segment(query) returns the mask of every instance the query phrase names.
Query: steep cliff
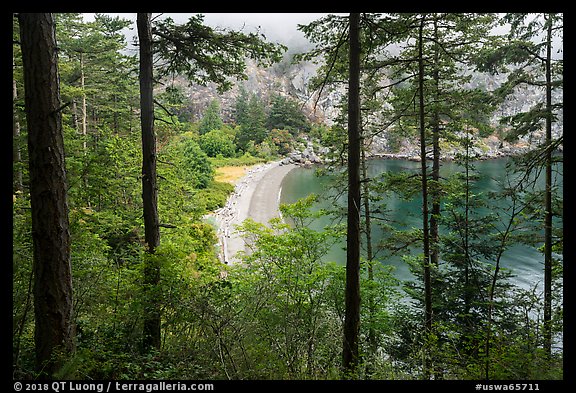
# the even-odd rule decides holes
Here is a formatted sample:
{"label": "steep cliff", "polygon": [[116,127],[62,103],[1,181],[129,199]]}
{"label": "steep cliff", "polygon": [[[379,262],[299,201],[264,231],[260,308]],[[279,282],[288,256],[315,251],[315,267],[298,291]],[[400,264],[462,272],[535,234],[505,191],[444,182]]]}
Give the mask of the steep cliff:
{"label": "steep cliff", "polygon": [[[219,100],[221,109],[221,116],[224,122],[234,122],[234,107],[242,85],[249,93],[256,93],[264,104],[269,103],[272,95],[277,94],[292,97],[301,103],[303,112],[311,122],[333,125],[340,111],[339,104],[345,93],[345,86],[335,89],[326,87],[320,96],[309,88],[310,79],[315,75],[317,67],[314,63],[303,63],[293,64],[289,54],[282,62],[268,68],[258,67],[254,61],[247,61],[247,78],[236,82],[231,90],[220,94],[214,85],[201,86],[188,84],[183,78],[176,78],[174,83],[182,87],[188,102],[186,110],[190,121],[198,120],[210,102],[215,98]],[[471,135],[475,141],[474,154],[484,157],[495,157],[514,154],[530,149],[539,144],[543,138],[543,129],[513,143],[503,140],[505,128],[498,126],[499,119],[528,109],[544,99],[543,89],[524,87],[508,98],[493,115],[490,122],[501,131],[488,136]],[[379,156],[415,157],[419,155],[418,141],[413,137],[402,137],[389,135],[385,129],[371,140],[371,154]],[[474,74],[467,87],[492,91],[504,81],[505,75]],[[457,145],[446,142],[441,146],[444,158],[452,158],[458,150]],[[553,127],[553,136],[557,137],[563,133],[563,114],[560,110]],[[562,102],[562,92],[552,97],[555,102]]]}

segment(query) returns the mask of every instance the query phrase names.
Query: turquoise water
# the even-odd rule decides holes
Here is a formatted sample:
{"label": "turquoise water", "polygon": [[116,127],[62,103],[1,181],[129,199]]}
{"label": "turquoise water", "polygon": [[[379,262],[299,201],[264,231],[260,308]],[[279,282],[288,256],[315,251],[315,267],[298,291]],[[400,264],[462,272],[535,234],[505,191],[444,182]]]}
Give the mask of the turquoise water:
{"label": "turquoise water", "polygon": [[[283,180],[280,203],[292,203],[312,193],[319,195],[318,208],[331,208],[333,198],[338,201],[337,205],[344,207],[346,198],[344,185],[328,188],[335,176],[316,176],[316,169],[299,167],[290,172]],[[543,254],[531,245],[517,244],[510,247],[503,256],[502,267],[512,270],[514,284],[527,289],[542,282],[543,274]],[[386,220],[398,229],[413,228],[422,228],[421,212],[421,195],[406,201],[396,194],[390,193],[382,200],[371,204],[371,209],[386,208]],[[474,165],[480,177],[475,184],[474,193],[500,190],[500,181],[506,180],[506,165],[510,159],[503,158],[475,162]],[[369,177],[376,177],[383,172],[405,172],[417,174],[420,170],[420,163],[404,160],[373,159],[369,161]],[[385,257],[380,253],[377,258],[381,263],[394,266],[396,277],[401,280],[413,280],[414,278],[407,265],[400,256]],[[344,264],[346,256],[344,248],[345,238],[340,243],[334,246],[324,259]],[[452,173],[464,171],[463,167],[453,162],[442,163],[440,176],[447,179]],[[318,230],[334,222],[332,217],[324,217],[311,225]],[[374,221],[373,230],[373,242],[375,245],[384,234]],[[555,172],[555,182],[560,185],[558,192],[562,193],[562,166],[561,163]],[[537,180],[537,187],[544,188],[543,175]],[[412,256],[422,252],[421,245],[412,250]]]}

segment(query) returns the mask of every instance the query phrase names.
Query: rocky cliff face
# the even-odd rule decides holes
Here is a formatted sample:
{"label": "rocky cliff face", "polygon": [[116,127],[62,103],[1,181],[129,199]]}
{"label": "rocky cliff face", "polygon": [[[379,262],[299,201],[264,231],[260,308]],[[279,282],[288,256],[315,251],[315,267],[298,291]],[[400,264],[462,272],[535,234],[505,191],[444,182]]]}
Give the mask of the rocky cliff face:
{"label": "rocky cliff face", "polygon": [[[345,92],[345,88],[333,90],[326,89],[320,97],[309,89],[308,83],[315,73],[318,66],[311,63],[292,64],[288,58],[284,61],[269,68],[258,67],[253,61],[247,61],[247,78],[236,82],[232,89],[222,94],[218,93],[215,85],[201,86],[188,84],[183,78],[176,81],[183,88],[189,100],[188,110],[192,121],[199,119],[212,99],[217,98],[220,103],[223,122],[233,122],[233,112],[241,84],[250,93],[256,93],[266,105],[273,94],[288,95],[303,104],[302,109],[310,121],[332,125],[337,117],[340,110],[338,106]],[[495,157],[517,153],[530,149],[539,144],[544,137],[544,129],[512,144],[502,140],[496,134],[483,138],[475,136],[474,154],[484,157]],[[543,90],[535,87],[518,89],[516,94],[508,98],[490,120],[495,126],[501,117],[525,111],[544,99]],[[371,140],[371,153],[376,156],[394,156],[407,158],[419,156],[418,140],[408,138],[392,142],[384,132]],[[474,74],[468,87],[477,87],[492,90],[499,86],[505,79],[505,75],[493,76]],[[554,138],[563,133],[563,112],[559,112],[553,130]],[[442,147],[444,158],[453,157],[458,150],[457,146],[446,143]],[[562,102],[562,92],[556,92],[553,101]]]}
{"label": "rocky cliff face", "polygon": [[291,65],[286,61],[268,68],[258,67],[254,61],[247,59],[247,79],[235,81],[233,88],[223,93],[218,93],[215,83],[205,86],[190,84],[182,77],[175,78],[174,83],[182,88],[188,100],[188,104],[186,110],[189,114],[192,121],[198,120],[203,114],[205,109],[212,100],[216,99],[220,102],[221,116],[224,122],[232,122],[234,107],[240,92],[240,86],[244,87],[248,93],[256,93],[264,104],[269,103],[272,95],[277,94],[292,97],[305,104],[304,110],[312,121],[320,121],[313,113],[307,100],[308,91],[307,84],[314,71],[314,67],[308,64],[298,65]]}

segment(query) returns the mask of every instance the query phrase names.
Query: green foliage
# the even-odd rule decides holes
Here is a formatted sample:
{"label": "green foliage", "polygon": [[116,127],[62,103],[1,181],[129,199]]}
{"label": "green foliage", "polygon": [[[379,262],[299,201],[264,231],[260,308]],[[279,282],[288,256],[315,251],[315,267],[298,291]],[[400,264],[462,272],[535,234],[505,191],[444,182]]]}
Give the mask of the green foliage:
{"label": "green foliage", "polygon": [[[268,133],[266,126],[266,114],[264,105],[260,99],[256,94],[252,94],[248,102],[245,106],[245,113],[236,113],[242,120],[238,123],[240,127],[237,136],[237,146],[244,151],[248,151],[249,144],[251,141],[255,145],[262,143],[266,137]],[[244,109],[244,105],[240,107]]]}
{"label": "green foliage", "polygon": [[214,172],[207,155],[201,148],[199,144],[193,139],[189,137],[182,137],[175,148],[178,150],[178,155],[181,159],[182,167],[179,168],[182,172],[183,179],[187,182],[194,188],[206,188],[211,180],[213,180]]}
{"label": "green foliage", "polygon": [[311,127],[298,104],[292,99],[279,95],[274,95],[267,109],[256,93],[249,94],[242,85],[235,106],[235,119],[239,127],[236,137],[236,142],[239,149],[252,155],[266,158],[289,153],[293,149],[294,137],[302,133],[308,133]]}
{"label": "green foliage", "polygon": [[285,155],[289,153],[293,150],[294,139],[288,130],[279,129],[273,128],[268,135],[267,141],[277,149],[277,153],[281,155]]}
{"label": "green foliage", "polygon": [[234,136],[224,130],[218,129],[212,129],[212,130],[200,136],[199,144],[202,150],[210,157],[215,157],[219,156],[226,157],[233,157],[236,151],[236,147],[234,141]]}
{"label": "green foliage", "polygon": [[248,111],[248,104],[250,96],[243,83],[239,87],[239,92],[234,107],[234,116],[236,124],[240,125],[244,124],[248,124],[249,121],[247,117]]}
{"label": "green foliage", "polygon": [[249,307],[245,315],[250,318],[246,321],[248,329],[245,333],[249,337],[262,337],[261,344],[256,341],[245,341],[251,357],[265,355],[260,351],[270,348],[274,349],[267,353],[265,362],[255,357],[257,364],[268,365],[265,369],[251,371],[250,378],[315,378],[325,376],[327,371],[338,369],[339,340],[334,342],[332,338],[338,335],[340,329],[338,308],[343,300],[341,291],[343,270],[339,265],[322,263],[321,259],[335,240],[336,231],[330,227],[316,233],[304,224],[319,214],[308,211],[314,199],[310,197],[303,201],[282,207],[283,214],[295,223],[293,228],[278,220],[272,221],[270,227],[247,220],[240,229],[251,245],[251,253],[243,258],[246,268],[241,271],[234,269],[229,275],[233,288],[238,279],[244,282],[243,289],[247,290],[242,298]]}
{"label": "green foliage", "polygon": [[189,80],[201,84],[216,83],[221,92],[232,87],[231,77],[245,78],[245,71],[246,67],[245,58],[247,56],[258,61],[260,65],[268,64],[281,60],[281,54],[285,47],[281,45],[266,42],[262,33],[251,33],[247,34],[235,31],[218,30],[203,24],[203,15],[194,15],[183,25],[176,25],[171,17],[156,21],[154,32],[156,39],[157,55],[166,60],[164,64],[159,71],[159,76],[175,75],[186,75]]}
{"label": "green foliage", "polygon": [[227,200],[230,195],[234,190],[234,186],[230,183],[224,182],[211,181],[206,189],[203,189],[196,191],[195,195],[198,199],[205,207],[206,211],[214,211],[219,208],[221,208],[225,205]]}
{"label": "green foliage", "polygon": [[209,159],[212,164],[215,168],[219,167],[228,166],[251,166],[256,164],[268,162],[266,158],[256,157],[249,153],[250,152],[245,152],[242,156],[230,158],[225,158],[221,156]]}
{"label": "green foliage", "polygon": [[124,54],[123,49],[126,45],[126,39],[122,30],[131,24],[131,21],[96,13],[94,22],[83,22],[81,14],[56,14],[57,26],[57,40],[59,44],[59,70],[61,74],[61,88],[62,102],[73,102],[70,108],[78,123],[82,117],[82,99],[86,99],[88,121],[99,124],[105,124],[115,132],[119,131],[134,119],[133,108],[137,102],[138,87],[136,69],[136,58]]}
{"label": "green foliage", "polygon": [[306,118],[302,112],[297,102],[284,96],[278,95],[274,95],[271,100],[270,110],[268,115],[267,124],[268,129],[279,129],[288,130],[294,137],[301,133],[306,133],[311,129]]}
{"label": "green foliage", "polygon": [[[217,259],[215,227],[202,220],[206,213],[224,205],[234,186],[214,181],[213,166],[258,164],[267,157],[290,152],[297,134],[305,131],[331,147],[334,160],[346,162],[345,116],[333,126],[309,126],[295,102],[278,94],[269,105],[241,87],[236,106],[236,129],[222,124],[217,101],[213,101],[198,124],[191,124],[182,92],[172,86],[156,99],[159,206],[162,242],[153,256],[145,252],[141,205],[141,144],[139,132],[136,58],[127,54],[123,30],[130,22],[97,14],[94,22],[84,23],[81,14],[58,14],[59,65],[64,126],[77,351],[54,377],[64,379],[340,379],[345,273],[343,265],[324,261],[327,251],[343,237],[343,228],[336,225],[313,231],[311,224],[328,213],[315,208],[316,196],[280,208],[284,216],[265,225],[246,220],[239,228],[250,247],[240,264],[226,267]],[[434,293],[434,330],[428,335],[422,328],[422,283],[398,283],[380,260],[361,261],[361,366],[355,378],[412,379],[423,377],[422,358],[431,359],[433,377],[448,379],[563,379],[563,349],[559,346],[563,330],[562,229],[554,225],[553,353],[549,357],[543,350],[541,314],[544,307],[539,288],[518,289],[509,285],[506,271],[493,269],[499,253],[515,241],[540,247],[536,224],[544,215],[542,191],[510,188],[501,197],[523,207],[512,219],[512,210],[494,211],[489,202],[497,196],[473,188],[474,176],[459,175],[428,184],[442,191],[440,248],[442,253],[441,265],[433,267]],[[521,83],[540,84],[538,73],[517,69],[490,99],[477,91],[462,89],[468,78],[456,71],[455,59],[483,61],[483,71],[504,71],[506,63],[522,63],[544,47],[525,40],[547,24],[561,21],[557,14],[528,23],[522,15],[506,15],[517,39],[501,41],[495,51],[457,48],[463,37],[474,38],[470,15],[453,14],[440,21],[451,28],[434,37],[434,14],[427,15],[425,50],[433,60],[435,42],[449,42],[437,60],[425,63],[441,75],[438,91],[433,86],[433,73],[425,82],[428,125],[436,112],[441,115],[442,135],[441,148],[467,142],[450,134],[473,128],[480,137],[491,134],[485,114]],[[417,15],[366,15],[365,20],[365,71],[363,115],[368,134],[385,128],[389,147],[398,148],[417,137],[414,86],[411,81],[413,50],[395,58],[385,52],[389,38],[405,44],[413,40],[404,33]],[[278,59],[282,46],[264,43],[262,35],[220,31],[202,25],[201,15],[178,27],[170,18],[157,22],[154,32],[159,56],[164,60],[159,76],[182,72],[197,83],[215,82],[222,90],[231,87],[231,76],[245,76],[245,54],[264,62]],[[18,92],[13,119],[22,125],[20,137],[13,139],[23,155],[12,171],[22,171],[24,188],[13,193],[12,259],[13,377],[34,379],[34,321],[32,283],[33,242],[25,149],[26,127],[22,111],[23,95],[19,47],[14,46],[14,76]],[[315,77],[312,82],[337,83],[346,78],[347,47],[345,37],[347,18],[332,15],[301,28],[319,46],[302,59],[326,55],[320,69],[331,73]],[[421,228],[396,229],[382,217],[386,234],[378,258],[399,254],[420,278],[423,258],[413,247],[423,241]],[[416,173],[370,179],[371,201],[379,202],[387,192],[408,200],[418,196],[421,177]],[[160,350],[141,353],[143,315],[150,296],[162,306],[162,345]],[[528,135],[539,127],[547,115],[541,104],[524,113],[515,113],[501,120],[512,129],[508,137]],[[151,261],[162,267],[160,283],[151,289],[142,285],[145,265]],[[544,149],[525,159],[521,175],[531,183]],[[554,219],[561,219],[563,201],[553,198]],[[514,232],[495,225],[508,216]],[[488,297],[493,277],[497,279],[493,301]],[[375,71],[387,67],[385,84]],[[554,75],[561,75],[559,64],[553,66]]]}
{"label": "green foliage", "polygon": [[184,123],[192,121],[192,115],[190,112],[190,104],[187,100],[185,93],[182,87],[174,84],[167,86],[163,92],[155,94],[155,100],[158,106],[161,106],[160,111],[156,110],[155,116],[158,118],[163,118],[163,116],[167,116],[171,119],[166,119],[166,121],[173,121],[184,122]]}
{"label": "green foliage", "polygon": [[220,117],[220,107],[219,102],[215,99],[213,99],[208,106],[205,111],[200,121],[199,127],[198,131],[200,135],[206,134],[213,130],[217,130],[222,129],[223,123]]}
{"label": "green foliage", "polygon": [[12,296],[13,364],[15,371],[15,376],[28,377],[27,373],[34,368],[34,356],[33,352],[34,342],[34,320],[32,290],[32,265],[33,257],[30,203],[28,198],[20,196],[14,198],[12,216],[13,220],[12,239]]}

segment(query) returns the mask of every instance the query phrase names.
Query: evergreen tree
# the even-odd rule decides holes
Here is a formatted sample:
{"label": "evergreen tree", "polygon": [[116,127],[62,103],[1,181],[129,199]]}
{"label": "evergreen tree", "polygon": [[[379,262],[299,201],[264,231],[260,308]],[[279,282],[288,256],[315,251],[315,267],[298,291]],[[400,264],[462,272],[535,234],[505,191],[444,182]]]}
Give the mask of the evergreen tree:
{"label": "evergreen tree", "polygon": [[[124,35],[119,31],[132,22],[97,14],[94,22],[84,22],[79,14],[56,14],[57,28],[57,35],[61,43],[59,60],[63,100],[71,104],[63,112],[63,124],[65,132],[72,137],[66,139],[69,179],[72,185],[79,181],[83,187],[74,187],[71,192],[80,194],[81,198],[78,202],[93,209],[100,210],[106,206],[119,204],[117,200],[107,198],[115,194],[102,190],[120,186],[114,182],[119,178],[118,173],[110,174],[112,157],[106,151],[110,146],[109,142],[112,135],[128,135],[136,120],[133,109],[136,105],[135,99],[137,98],[135,65],[134,59],[122,53],[126,45]],[[124,188],[131,183],[122,182]]]}
{"label": "evergreen tree", "polygon": [[[158,21],[152,29],[151,14],[139,13],[137,18],[140,52],[140,86],[143,163],[142,174],[145,232],[145,238],[149,253],[153,255],[160,242],[160,227],[157,207],[156,150],[156,142],[154,133],[153,64],[153,54],[164,60],[161,66],[157,69],[159,78],[170,75],[185,74],[189,80],[202,84],[213,82],[217,84],[219,92],[231,88],[230,76],[243,77],[246,67],[243,57],[247,55],[262,64],[269,62],[279,61],[282,46],[266,43],[261,35],[255,33],[245,34],[234,31],[220,32],[202,24],[204,18],[200,15],[193,16],[183,25],[175,25],[171,17]],[[159,348],[161,343],[161,322],[160,305],[157,298],[154,294],[160,281],[160,269],[157,258],[147,258],[144,273],[144,281],[148,296],[144,322],[144,347],[152,347]]]}
{"label": "evergreen tree", "polygon": [[240,128],[237,135],[237,147],[247,152],[250,142],[251,142],[255,145],[262,143],[268,135],[268,130],[266,127],[266,120],[267,118],[264,105],[260,99],[256,94],[251,94],[246,108],[246,112],[241,116],[242,122],[239,124]]}
{"label": "evergreen tree", "polygon": [[361,54],[360,31],[360,14],[351,13],[349,17],[349,80],[348,103],[348,199],[347,222],[347,249],[345,304],[344,337],[343,352],[343,368],[346,373],[356,373],[359,361],[360,307],[360,230],[361,202],[360,165],[361,135],[360,129],[361,125],[360,104],[360,72]]}
{"label": "evergreen tree", "polygon": [[495,100],[501,102],[510,94],[517,90],[518,86],[529,86],[542,92],[543,99],[537,102],[526,111],[503,117],[501,122],[511,127],[506,139],[513,140],[522,137],[530,137],[543,129],[544,135],[536,152],[527,156],[524,175],[521,179],[530,179],[532,171],[536,168],[545,168],[545,186],[543,206],[544,238],[544,310],[543,314],[544,338],[544,349],[550,357],[552,344],[552,283],[554,238],[553,233],[553,195],[552,168],[554,163],[553,152],[563,141],[563,134],[553,139],[552,128],[563,108],[563,103],[556,93],[553,100],[553,93],[563,88],[563,58],[553,57],[554,37],[563,38],[563,14],[546,13],[544,14],[506,14],[502,21],[511,25],[509,40],[497,48],[484,51],[479,57],[480,69],[495,72],[509,71],[505,65],[514,64],[514,69],[509,72],[507,81],[495,91]]}
{"label": "evergreen tree", "polygon": [[280,95],[274,95],[271,100],[270,110],[268,116],[266,124],[268,129],[284,129],[289,131],[294,137],[301,133],[306,133],[310,130],[310,126],[296,101]]}
{"label": "evergreen tree", "polygon": [[32,229],[34,252],[34,297],[36,370],[41,378],[51,378],[75,349],[75,333],[73,317],[73,299],[70,257],[70,241],[67,188],[61,112],[63,108],[60,102],[55,22],[52,14],[21,13],[19,18],[21,46],[23,62],[26,115],[27,119],[31,206],[32,212]]}
{"label": "evergreen tree", "polygon": [[144,270],[144,287],[146,295],[144,310],[143,346],[146,351],[150,348],[159,349],[161,344],[161,320],[160,305],[157,298],[156,289],[160,279],[160,267],[157,260],[152,257],[160,243],[160,225],[158,211],[158,191],[156,171],[157,153],[154,126],[152,38],[151,13],[138,13],[137,21],[140,55],[140,99],[142,142],[142,187],[143,209],[146,249],[150,257],[146,258]]}
{"label": "evergreen tree", "polygon": [[[81,14],[56,14],[58,26],[57,34],[61,41],[61,61],[63,61],[63,78],[64,86],[63,97],[71,101],[72,115],[72,125],[82,136],[84,150],[88,144],[96,145],[101,124],[107,123],[114,132],[118,133],[125,118],[130,118],[130,110],[125,101],[126,95],[133,95],[132,78],[128,77],[135,65],[134,59],[122,53],[126,46],[125,37],[122,31],[132,22],[120,18],[97,14],[93,22],[83,22]],[[114,90],[102,88],[107,84],[114,85]],[[109,66],[114,63],[116,67]],[[91,131],[92,136],[87,135]]]}
{"label": "evergreen tree", "polygon": [[235,102],[234,111],[234,115],[235,121],[237,125],[248,124],[247,118],[248,109],[249,95],[244,85],[240,84],[238,96]]}
{"label": "evergreen tree", "polygon": [[[433,327],[434,309],[434,296],[441,295],[433,286],[442,285],[434,275],[440,263],[440,229],[442,185],[440,181],[440,141],[454,142],[455,136],[464,129],[475,127],[488,117],[477,114],[486,113],[491,108],[477,105],[482,102],[478,92],[464,88],[468,77],[465,71],[470,63],[470,54],[482,47],[484,39],[493,19],[491,15],[463,14],[399,14],[386,16],[380,20],[388,26],[382,40],[385,45],[395,42],[403,43],[411,39],[414,45],[409,45],[397,55],[384,60],[375,58],[369,66],[372,70],[385,68],[392,82],[387,85],[391,88],[393,110],[388,116],[388,133],[410,127],[419,130],[421,171],[423,260],[422,269],[426,332],[431,333]],[[432,158],[432,169],[428,168],[428,158]],[[430,373],[431,369],[429,364],[424,371]]]}
{"label": "evergreen tree", "polygon": [[[186,98],[174,87],[153,98],[147,82],[145,105],[138,109],[137,57],[128,56],[121,30],[126,21],[97,14],[93,22],[84,22],[80,14],[55,14],[58,65],[32,77],[60,75],[61,103],[51,105],[48,120],[39,122],[30,114],[30,99],[54,94],[54,88],[30,89],[30,61],[56,50],[35,51],[46,40],[34,38],[34,51],[30,51],[30,34],[20,39],[18,23],[14,31],[13,113],[14,165],[12,284],[14,378],[101,379],[263,379],[363,378],[376,379],[562,379],[562,349],[558,347],[562,326],[562,262],[561,194],[553,179],[562,166],[557,155],[551,155],[552,184],[546,186],[547,155],[561,144],[561,61],[553,54],[561,21],[560,15],[508,15],[512,36],[500,37],[500,47],[491,44],[490,14],[417,14],[360,14],[358,38],[361,45],[358,87],[348,90],[351,51],[350,16],[328,16],[303,27],[318,46],[309,54],[321,62],[315,81],[316,93],[339,92],[341,112],[332,127],[322,127],[322,143],[332,143],[330,168],[339,173],[337,195],[346,197],[346,165],[355,166],[359,146],[359,197],[349,218],[359,220],[359,291],[346,291],[346,266],[327,262],[327,252],[345,238],[345,224],[313,231],[315,218],[342,220],[348,209],[340,203],[338,218],[311,208],[317,197],[280,207],[285,221],[275,220],[266,226],[247,221],[241,228],[249,246],[241,265],[229,266],[218,262],[214,227],[203,220],[208,212],[223,206],[233,186],[216,182],[209,155],[229,154],[236,134],[245,130],[246,151],[259,153],[273,143],[288,150],[294,134],[302,130],[296,103],[285,97],[273,96],[268,112],[258,97],[241,87],[236,107],[237,129],[225,126],[199,136],[181,111]],[[516,170],[489,182],[502,181],[502,193],[485,192],[475,166],[478,137],[490,135],[489,110],[519,88],[542,92],[541,100],[524,113],[509,111],[503,119],[507,136],[541,141],[541,147],[514,162]],[[180,53],[167,60],[156,54],[155,80],[173,60],[192,54],[191,67],[210,66],[210,52],[218,69],[227,38],[211,47],[208,38],[219,39],[228,32],[199,27],[195,22],[169,29],[171,22],[153,38]],[[505,258],[515,252],[515,242],[545,249],[549,233],[552,237],[551,298],[542,295],[541,283],[525,288],[511,284]],[[368,160],[371,141],[383,136],[388,145],[401,145],[403,138],[425,142],[427,188],[422,188],[422,163],[399,176],[375,173]],[[427,190],[432,329],[426,329],[423,275],[423,222],[417,207],[412,214],[422,223],[404,231],[388,218],[388,194],[421,204],[421,194]],[[163,238],[152,253],[145,253],[147,236],[143,220],[143,160],[156,159],[157,227]],[[72,340],[56,346],[48,361],[36,366],[34,339],[46,338],[48,316],[33,311],[47,299],[51,315],[70,315]],[[57,245],[68,256],[73,295],[65,268],[47,279],[39,269],[39,244],[66,226]],[[471,88],[469,60],[479,54],[485,70],[505,72],[511,77],[497,87],[490,101],[483,92]],[[389,255],[400,256],[412,266],[416,280],[396,283],[387,276]],[[44,191],[38,203],[38,186],[58,193],[60,219],[39,230],[37,213],[50,211],[50,194]],[[66,306],[38,290],[64,284]],[[28,137],[32,147],[43,143],[42,135],[53,135],[51,146],[27,151],[18,142]],[[360,143],[349,143],[345,125],[356,120]],[[444,169],[440,157],[455,146],[462,152]],[[142,113],[147,133],[146,155],[136,123]],[[404,289],[400,303],[388,297],[395,288]],[[547,210],[553,212],[550,233],[545,229]],[[361,301],[357,320],[350,299]],[[541,323],[551,300],[550,323]],[[349,117],[356,95],[362,105]],[[268,131],[272,120],[287,128]],[[28,24],[29,31],[44,26],[43,22]],[[546,135],[548,119],[552,119],[550,140]],[[204,45],[205,54],[187,46]],[[196,69],[206,84],[209,74]],[[150,117],[150,101],[159,106]],[[162,351],[142,351],[143,344]],[[20,14],[21,21],[35,16]],[[45,110],[35,106],[36,116]]]}
{"label": "evergreen tree", "polygon": [[283,45],[266,42],[265,37],[259,32],[246,34],[242,32],[230,30],[219,30],[203,24],[204,15],[194,15],[183,25],[176,25],[170,17],[155,22],[154,30],[155,40],[155,53],[164,60],[158,71],[158,76],[162,77],[170,75],[185,75],[189,80],[203,85],[211,82],[215,83],[221,92],[232,88],[232,76],[241,79],[245,78],[246,64],[245,60],[246,56],[257,61],[258,65],[270,65],[281,60],[281,53],[286,49]]}
{"label": "evergreen tree", "polygon": [[214,98],[209,104],[204,113],[199,125],[199,129],[198,130],[200,135],[203,135],[213,130],[218,130],[222,128],[223,124],[222,120],[220,116],[220,106],[219,102]]}

